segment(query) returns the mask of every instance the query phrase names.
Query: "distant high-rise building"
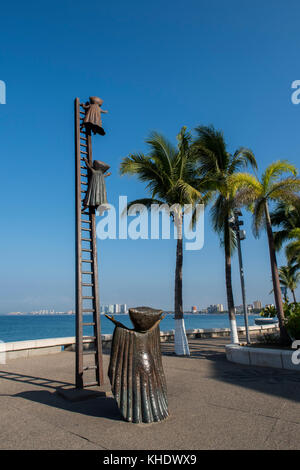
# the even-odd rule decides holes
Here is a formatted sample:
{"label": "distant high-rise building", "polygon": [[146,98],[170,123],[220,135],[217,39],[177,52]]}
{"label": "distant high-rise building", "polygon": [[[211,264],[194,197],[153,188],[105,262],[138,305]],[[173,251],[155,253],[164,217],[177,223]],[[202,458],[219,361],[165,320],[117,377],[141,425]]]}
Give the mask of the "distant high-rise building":
{"label": "distant high-rise building", "polygon": [[261,301],[257,300],[253,302],[254,309],[260,309],[262,308],[262,304]]}
{"label": "distant high-rise building", "polygon": [[207,312],[210,313],[214,313],[223,312],[224,310],[223,304],[217,304],[215,305],[211,305],[207,308]]}
{"label": "distant high-rise building", "polygon": [[127,305],[125,304],[121,304],[120,307],[120,313],[125,314],[127,313]]}
{"label": "distant high-rise building", "polygon": [[191,309],[191,313],[194,313],[192,314],[197,313],[197,307],[196,306],[192,306]]}
{"label": "distant high-rise building", "polygon": [[239,313],[243,313],[243,305],[240,305],[235,307],[235,312],[241,314]]}
{"label": "distant high-rise building", "polygon": [[120,305],[118,304],[114,304],[114,314],[119,314],[120,312]]}
{"label": "distant high-rise building", "polygon": [[112,304],[110,304],[106,307],[108,307],[108,313],[114,314],[114,305]]}

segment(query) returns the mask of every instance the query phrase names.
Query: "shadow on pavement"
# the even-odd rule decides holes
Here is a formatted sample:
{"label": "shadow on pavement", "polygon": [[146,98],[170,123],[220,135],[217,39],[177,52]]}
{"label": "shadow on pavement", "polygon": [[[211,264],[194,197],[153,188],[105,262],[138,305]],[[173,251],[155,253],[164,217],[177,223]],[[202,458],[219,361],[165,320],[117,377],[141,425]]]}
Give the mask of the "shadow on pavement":
{"label": "shadow on pavement", "polygon": [[16,382],[29,384],[37,386],[45,387],[52,390],[34,390],[26,391],[11,395],[7,394],[0,394],[2,396],[18,397],[38,403],[72,412],[84,414],[90,416],[99,417],[122,421],[122,419],[115,401],[112,397],[100,397],[95,390],[95,396],[83,401],[73,402],[67,401],[56,393],[56,390],[60,387],[69,386],[73,386],[73,383],[47,379],[49,378],[36,377],[29,375],[4,371],[0,371],[0,379],[10,380]]}
{"label": "shadow on pavement", "polygon": [[[190,357],[184,359],[189,361],[197,359],[209,361],[209,366],[193,368],[195,373],[205,374],[205,378],[210,378],[214,380],[246,388],[257,392],[280,397],[300,403],[300,372],[291,371],[273,368],[243,365],[230,362],[227,360],[225,352],[225,345],[228,341],[215,339],[209,340],[194,340],[189,341],[190,353]],[[170,343],[162,343],[162,355],[176,357],[174,354],[174,344]]]}
{"label": "shadow on pavement", "polygon": [[58,396],[58,395],[47,390],[38,390],[34,391],[28,391],[13,395],[13,397],[18,397],[45,405],[72,412],[83,414],[87,416],[106,418],[112,420],[123,421],[115,401],[112,397],[93,398],[79,402],[69,402]]}

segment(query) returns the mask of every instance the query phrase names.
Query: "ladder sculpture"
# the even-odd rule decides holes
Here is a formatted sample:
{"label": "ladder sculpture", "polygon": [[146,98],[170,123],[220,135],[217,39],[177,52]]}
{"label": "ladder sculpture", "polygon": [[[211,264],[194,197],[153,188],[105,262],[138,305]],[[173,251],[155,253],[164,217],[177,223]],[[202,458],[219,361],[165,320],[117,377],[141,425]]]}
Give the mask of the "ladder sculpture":
{"label": "ladder sculpture", "polygon": [[[100,318],[100,304],[98,278],[97,248],[96,233],[96,215],[94,209],[88,207],[83,210],[82,202],[88,187],[88,170],[84,158],[92,165],[92,150],[91,129],[81,125],[85,115],[84,106],[77,97],[75,103],[75,188],[76,210],[76,241],[75,245],[76,253],[76,388],[80,389],[91,386],[103,385],[103,369]],[[93,327],[93,336],[83,335],[86,327]],[[92,313],[92,321],[84,322],[83,313]],[[85,339],[88,344],[91,339],[94,344],[94,349],[84,348]],[[83,376],[92,374],[93,378],[86,381]],[[88,359],[92,358],[92,362]]]}

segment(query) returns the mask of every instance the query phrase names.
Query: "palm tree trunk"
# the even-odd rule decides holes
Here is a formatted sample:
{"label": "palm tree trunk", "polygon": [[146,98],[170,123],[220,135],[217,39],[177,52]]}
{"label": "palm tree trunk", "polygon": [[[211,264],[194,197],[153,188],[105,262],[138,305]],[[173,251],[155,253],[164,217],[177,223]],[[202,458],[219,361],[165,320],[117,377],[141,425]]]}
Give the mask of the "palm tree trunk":
{"label": "palm tree trunk", "polygon": [[176,355],[189,356],[190,354],[188,343],[186,335],[183,311],[182,281],[183,252],[182,225],[183,219],[183,215],[181,212],[177,217],[175,214],[175,222],[177,230],[177,241],[176,258],[175,281],[175,303],[174,307],[175,313],[175,351]]}
{"label": "palm tree trunk", "polygon": [[291,289],[291,290],[293,297],[294,303],[297,303],[295,294],[295,290],[293,289]]}
{"label": "palm tree trunk", "polygon": [[[183,250],[182,229],[182,225],[179,229],[180,222],[177,226],[178,239],[177,240],[176,258],[175,281],[175,319],[183,319],[183,306],[182,285],[182,278],[183,256]],[[179,233],[181,230],[181,234]]]}
{"label": "palm tree trunk", "polygon": [[236,319],[234,305],[233,293],[232,286],[231,263],[230,235],[229,222],[227,217],[225,221],[224,234],[225,258],[225,274],[226,284],[227,300],[229,319],[230,323],[231,337],[231,342],[239,345],[239,340],[237,330]]}
{"label": "palm tree trunk", "polygon": [[270,260],[272,277],[274,296],[275,300],[275,304],[277,312],[277,316],[279,321],[280,335],[280,340],[283,345],[289,345],[291,342],[290,338],[285,327],[285,320],[282,300],[278,270],[275,248],[271,222],[268,205],[266,200],[265,205],[266,226],[268,239]]}

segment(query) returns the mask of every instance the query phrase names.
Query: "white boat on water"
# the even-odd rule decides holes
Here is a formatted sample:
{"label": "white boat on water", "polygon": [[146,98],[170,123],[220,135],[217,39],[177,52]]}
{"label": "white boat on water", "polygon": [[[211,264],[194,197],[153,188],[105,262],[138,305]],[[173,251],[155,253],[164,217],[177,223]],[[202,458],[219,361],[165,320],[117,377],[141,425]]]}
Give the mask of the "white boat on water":
{"label": "white boat on water", "polygon": [[276,324],[278,323],[278,319],[275,317],[270,318],[258,317],[260,318],[255,318],[255,324],[258,325],[265,325]]}

